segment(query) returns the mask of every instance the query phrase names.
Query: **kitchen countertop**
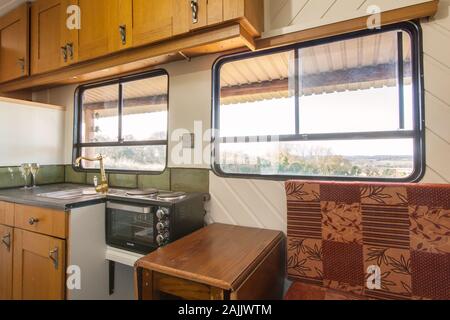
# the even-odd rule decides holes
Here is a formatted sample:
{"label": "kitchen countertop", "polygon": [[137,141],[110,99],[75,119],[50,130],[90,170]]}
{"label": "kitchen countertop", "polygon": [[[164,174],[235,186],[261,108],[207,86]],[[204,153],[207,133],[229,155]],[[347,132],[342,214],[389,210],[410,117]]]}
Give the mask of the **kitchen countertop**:
{"label": "kitchen countertop", "polygon": [[4,189],[0,190],[0,201],[10,202],[19,204],[42,207],[66,211],[73,208],[86,206],[103,202],[107,198],[103,195],[85,195],[72,199],[56,199],[40,196],[40,194],[44,194],[54,192],[67,190],[84,189],[92,189],[92,186],[75,184],[56,184],[52,185],[39,186],[37,189],[31,189],[27,190],[19,188],[9,189]]}
{"label": "kitchen countertop", "polygon": [[[26,190],[22,188],[4,189],[0,189],[0,201],[32,206],[41,207],[59,210],[68,211],[72,209],[96,204],[104,202],[109,199],[113,200],[124,201],[128,203],[146,204],[150,202],[157,205],[167,205],[171,203],[176,203],[185,199],[164,200],[142,198],[138,197],[128,197],[124,195],[128,189],[110,189],[110,192],[106,195],[97,194],[76,196],[69,199],[58,199],[45,196],[45,194],[57,192],[79,190],[88,189],[94,191],[93,186],[78,184],[69,184],[57,184],[41,186],[35,189],[30,189]],[[205,200],[209,200],[209,195],[204,193]],[[199,195],[192,192],[187,197]]]}

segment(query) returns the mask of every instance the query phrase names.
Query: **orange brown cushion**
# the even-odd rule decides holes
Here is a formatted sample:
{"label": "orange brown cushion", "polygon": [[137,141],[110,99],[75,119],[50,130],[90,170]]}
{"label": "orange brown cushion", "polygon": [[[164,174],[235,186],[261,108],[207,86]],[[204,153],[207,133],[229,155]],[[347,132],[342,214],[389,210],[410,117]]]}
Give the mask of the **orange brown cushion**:
{"label": "orange brown cushion", "polygon": [[[288,181],[286,185],[288,208],[288,273],[291,280],[305,284],[312,285],[371,299],[450,299],[450,185],[397,184]],[[366,283],[369,275],[368,268],[377,267],[381,274],[381,288],[369,289]],[[296,285],[291,289],[298,292]]]}

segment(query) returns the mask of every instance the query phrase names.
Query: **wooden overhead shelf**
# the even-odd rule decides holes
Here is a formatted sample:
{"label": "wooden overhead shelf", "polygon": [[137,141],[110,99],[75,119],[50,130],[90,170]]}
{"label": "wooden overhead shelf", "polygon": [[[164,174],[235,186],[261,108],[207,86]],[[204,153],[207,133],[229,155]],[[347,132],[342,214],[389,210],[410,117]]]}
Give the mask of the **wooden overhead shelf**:
{"label": "wooden overhead shelf", "polygon": [[169,62],[183,59],[245,47],[251,49],[255,49],[255,44],[244,28],[239,23],[234,23],[216,28],[202,30],[192,33],[187,36],[182,36],[148,46],[130,49],[100,58],[65,67],[48,73],[35,75],[22,79],[13,81],[0,85],[0,92],[7,93],[30,88],[37,89],[50,87],[63,84],[80,83],[97,79],[107,78],[119,74],[124,74]]}

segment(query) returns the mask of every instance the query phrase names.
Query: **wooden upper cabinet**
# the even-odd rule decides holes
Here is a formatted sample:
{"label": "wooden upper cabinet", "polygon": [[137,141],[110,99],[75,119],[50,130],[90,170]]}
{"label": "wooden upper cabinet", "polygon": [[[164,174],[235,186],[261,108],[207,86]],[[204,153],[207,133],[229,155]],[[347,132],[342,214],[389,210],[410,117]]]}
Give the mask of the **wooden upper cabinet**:
{"label": "wooden upper cabinet", "polygon": [[177,35],[185,33],[223,22],[223,0],[180,0],[172,0],[173,14],[173,34]]}
{"label": "wooden upper cabinet", "polygon": [[65,296],[65,241],[47,236],[25,231],[18,229],[14,229],[14,251],[13,280],[13,296],[14,300],[64,300]]}
{"label": "wooden upper cabinet", "polygon": [[80,19],[81,17],[76,10],[73,6],[78,6],[78,0],[62,0],[61,11],[61,37],[60,35],[61,43],[61,47],[60,62],[62,66],[70,65],[78,62],[78,54],[79,50],[78,39],[78,27],[81,27],[81,24],[77,25],[78,22],[81,23]]}
{"label": "wooden upper cabinet", "polygon": [[13,270],[13,228],[0,225],[0,300],[11,300],[12,298]]}
{"label": "wooden upper cabinet", "polygon": [[167,0],[163,1],[159,0],[133,0],[133,45],[138,46],[149,43],[172,37],[173,33],[173,18],[174,2],[177,1],[181,2],[185,0]]}
{"label": "wooden upper cabinet", "polygon": [[130,48],[133,44],[133,0],[109,0],[107,10],[109,10],[108,16],[110,20],[109,25],[109,52],[115,52],[124,49]]}
{"label": "wooden upper cabinet", "polygon": [[37,0],[31,4],[31,74],[37,74],[47,72],[60,68],[68,61],[64,53],[65,45],[63,34],[63,30],[65,27],[65,17],[64,13],[66,12],[65,1],[61,0]]}
{"label": "wooden upper cabinet", "polygon": [[253,36],[259,36],[264,30],[264,0],[223,0],[223,20],[226,21],[234,21],[232,20],[240,21],[241,25]]}
{"label": "wooden upper cabinet", "polygon": [[78,30],[75,28],[69,29],[68,23],[69,19],[69,15],[68,10],[71,5],[78,5],[78,0],[37,0],[31,4],[31,73],[36,74],[48,72],[78,62]]}
{"label": "wooden upper cabinet", "polygon": [[173,0],[173,11],[174,19],[173,23],[174,35],[182,34],[191,31],[216,25],[225,22],[235,21],[240,23],[247,31],[251,35],[256,37],[262,33],[264,25],[264,0],[180,0]]}
{"label": "wooden upper cabinet", "polygon": [[112,28],[109,13],[110,6],[109,1],[114,2],[117,0],[79,0],[79,4],[81,11],[81,27],[78,33],[78,57],[80,61],[83,61],[109,54],[110,52],[110,37]]}
{"label": "wooden upper cabinet", "polygon": [[223,11],[223,7],[224,1],[222,0],[208,0],[207,11],[207,23],[208,25],[212,25],[217,24],[223,22],[224,18]]}
{"label": "wooden upper cabinet", "polygon": [[196,1],[188,1],[188,5],[190,6],[190,30],[193,30],[216,24],[223,22],[223,0],[198,0]]}
{"label": "wooden upper cabinet", "polygon": [[29,75],[29,4],[24,4],[19,7],[8,14],[0,18],[0,82],[5,82]]}

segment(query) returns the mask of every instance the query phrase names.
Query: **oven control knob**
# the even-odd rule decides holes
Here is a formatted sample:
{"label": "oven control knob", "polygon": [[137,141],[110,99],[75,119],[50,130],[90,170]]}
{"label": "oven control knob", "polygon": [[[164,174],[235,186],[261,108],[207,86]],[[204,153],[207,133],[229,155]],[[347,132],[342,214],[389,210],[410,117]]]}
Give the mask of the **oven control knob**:
{"label": "oven control knob", "polygon": [[159,233],[161,233],[165,231],[169,226],[169,221],[164,221],[166,222],[161,222],[157,223],[156,227]]}
{"label": "oven control knob", "polygon": [[156,214],[157,218],[161,220],[166,218],[169,214],[169,209],[165,208],[159,208]]}
{"label": "oven control knob", "polygon": [[156,238],[157,244],[160,246],[162,246],[166,244],[169,239],[169,235],[167,233],[165,234],[159,234]]}

